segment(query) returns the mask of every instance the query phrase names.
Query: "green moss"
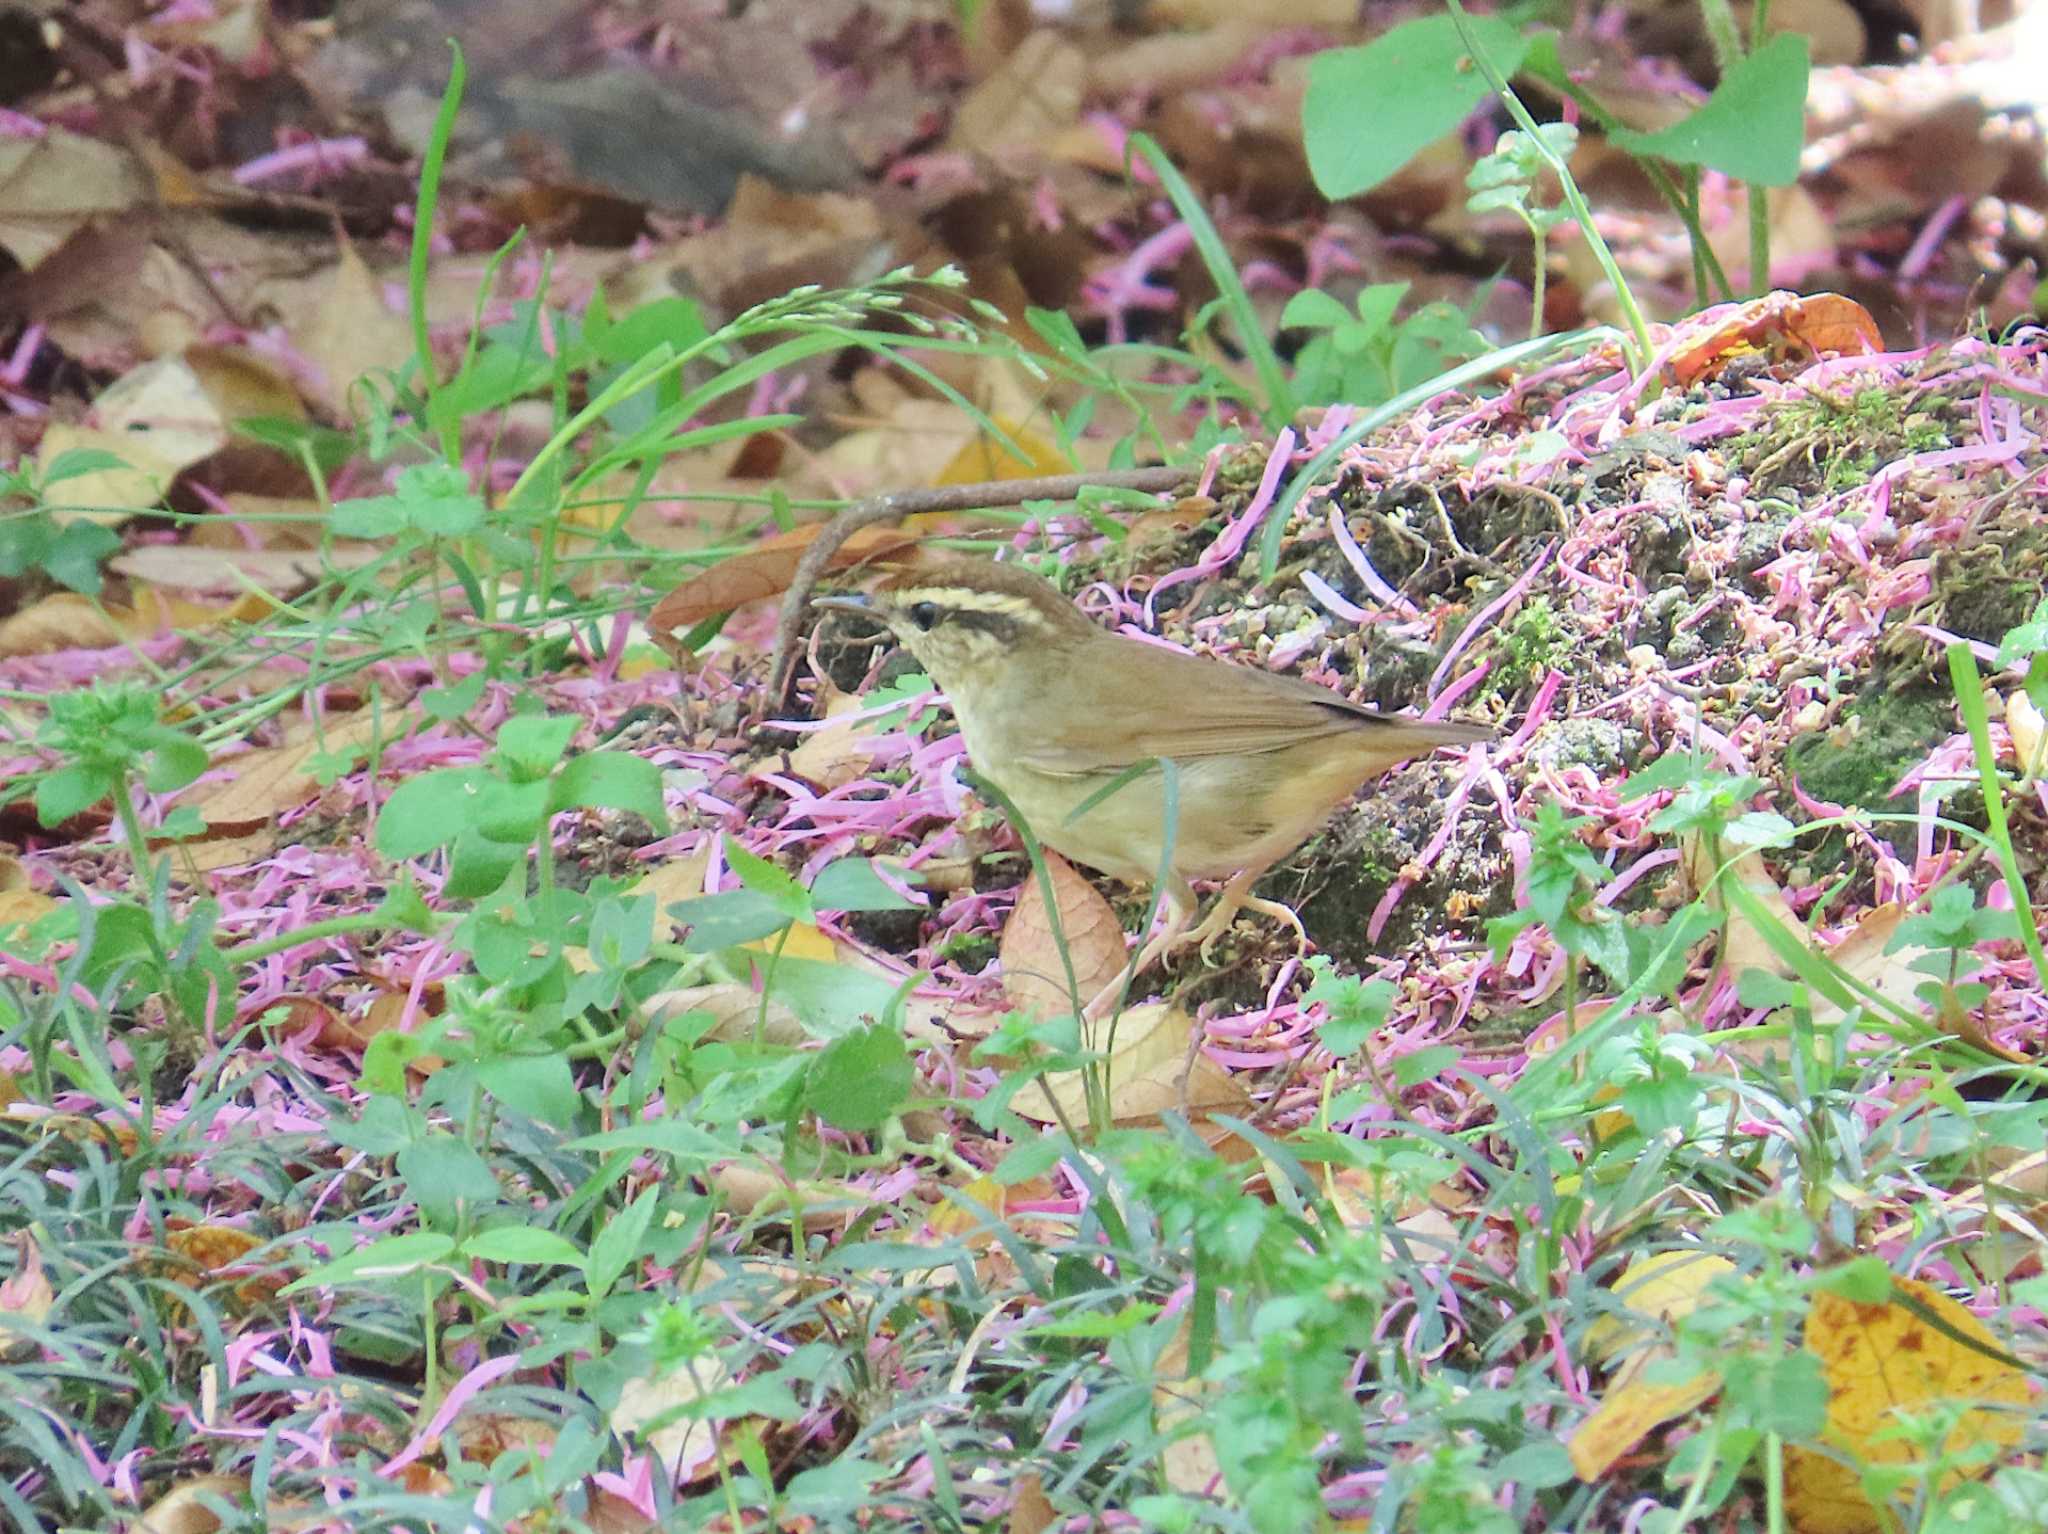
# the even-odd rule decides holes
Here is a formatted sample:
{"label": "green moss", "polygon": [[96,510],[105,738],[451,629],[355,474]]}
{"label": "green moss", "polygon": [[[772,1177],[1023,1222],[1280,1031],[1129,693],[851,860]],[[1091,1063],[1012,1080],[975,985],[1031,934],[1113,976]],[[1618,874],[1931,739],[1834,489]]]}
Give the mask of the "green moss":
{"label": "green moss", "polygon": [[1569,640],[1548,597],[1538,596],[1524,603],[1511,619],[1495,631],[1492,646],[1497,664],[1487,680],[1488,692],[1509,697],[1547,672],[1569,649]]}
{"label": "green moss", "polygon": [[[1954,701],[1945,690],[1926,685],[1894,687],[1881,677],[1873,677],[1833,728],[1800,737],[1787,752],[1786,767],[1808,794],[1820,800],[1882,812],[1911,810],[1888,796],[1901,778],[1954,730]],[[1875,831],[1888,839],[1910,835],[1906,828],[1880,825]]]}
{"label": "green moss", "polygon": [[1934,591],[1941,605],[1941,624],[1956,634],[1997,645],[2008,631],[2027,620],[2048,591],[2048,530],[2036,525],[2023,528],[2001,528],[2002,536],[1940,553],[1934,565]]}
{"label": "green moss", "polygon": [[[1907,396],[1894,389],[1873,386],[1845,396],[1816,393],[1786,402],[1773,411],[1763,429],[1737,440],[1731,455],[1748,466],[1771,464],[1774,478],[1788,478],[1784,471],[1794,463],[1812,466],[1825,493],[1836,493],[1865,483],[1880,466],[1903,456],[1940,449],[1951,444],[1944,421],[1925,410],[1907,411]],[[1787,464],[1772,461],[1788,447],[1798,449]]]}

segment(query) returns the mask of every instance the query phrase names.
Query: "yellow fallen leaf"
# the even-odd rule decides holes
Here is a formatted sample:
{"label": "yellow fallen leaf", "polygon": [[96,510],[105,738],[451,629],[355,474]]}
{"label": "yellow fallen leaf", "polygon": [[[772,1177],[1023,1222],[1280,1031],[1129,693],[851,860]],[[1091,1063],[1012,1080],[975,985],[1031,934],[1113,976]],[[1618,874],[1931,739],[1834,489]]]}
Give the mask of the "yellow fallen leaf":
{"label": "yellow fallen leaf", "polygon": [[1637,1378],[1609,1393],[1598,1408],[1575,1428],[1566,1445],[1576,1475],[1587,1484],[1599,1480],[1618,1459],[1657,1427],[1680,1416],[1708,1400],[1721,1389],[1722,1377],[1711,1369],[1688,1381],[1671,1384],[1653,1384]]}
{"label": "yellow fallen leaf", "polygon": [[1652,1362],[1672,1357],[1671,1349],[1658,1343],[1658,1322],[1667,1325],[1695,1309],[1709,1284],[1718,1276],[1736,1271],[1733,1262],[1712,1253],[1682,1249],[1643,1255],[1633,1259],[1612,1286],[1614,1296],[1643,1321],[1604,1315],[1588,1326],[1583,1343],[1589,1356],[1604,1364],[1619,1360],[1599,1408],[1575,1428],[1566,1445],[1575,1471],[1584,1482],[1593,1482],[1654,1428],[1693,1409],[1720,1391],[1722,1376],[1708,1369],[1685,1381],[1653,1384],[1642,1377]]}
{"label": "yellow fallen leaf", "polygon": [[[1885,1436],[1908,1413],[1925,1413],[1938,1407],[1970,1404],[1935,1453],[1952,1456],[1979,1445],[2010,1451],[2025,1432],[2025,1413],[1987,1408],[2031,1406],[2033,1393],[2023,1372],[1948,1335],[1950,1331],[1997,1352],[2002,1346],[1970,1311],[1928,1283],[1893,1276],[1893,1300],[1869,1306],[1826,1292],[1816,1294],[1805,1327],[1805,1346],[1821,1360],[1830,1393],[1823,1442],[1855,1463],[1898,1466],[1917,1462],[1920,1450],[1901,1436]],[[1855,1469],[1820,1451],[1787,1446],[1786,1505],[1799,1534],[1886,1534],[1898,1521],[1871,1505]],[[1901,1302],[1904,1296],[1938,1317],[1947,1331],[1939,1330]],[[1953,1470],[1939,1484],[1947,1491],[1964,1478]],[[1993,1469],[2001,1460],[1995,1452],[1981,1469]]]}
{"label": "yellow fallen leaf", "polygon": [[[1111,1050],[1100,1068],[1108,1073],[1110,1116],[1117,1125],[1127,1127],[1155,1122],[1168,1110],[1198,1116],[1217,1111],[1242,1113],[1251,1107],[1250,1096],[1237,1080],[1190,1044],[1196,1024],[1183,1010],[1161,1002],[1127,1009],[1113,1029],[1108,1019],[1091,1022],[1083,1031],[1088,1048]],[[1048,1073],[1044,1083],[1070,1123],[1084,1123],[1088,1117],[1086,1078],[1082,1071]],[[1023,1117],[1045,1125],[1058,1120],[1035,1085],[1020,1092],[1011,1104]]]}

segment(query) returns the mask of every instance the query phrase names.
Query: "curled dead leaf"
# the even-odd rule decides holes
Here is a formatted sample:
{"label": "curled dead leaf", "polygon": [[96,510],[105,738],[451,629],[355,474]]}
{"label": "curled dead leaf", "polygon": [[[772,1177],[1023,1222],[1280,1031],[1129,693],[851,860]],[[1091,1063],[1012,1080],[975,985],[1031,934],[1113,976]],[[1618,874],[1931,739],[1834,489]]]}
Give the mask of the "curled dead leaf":
{"label": "curled dead leaf", "polygon": [[[820,524],[811,524],[769,539],[749,551],[726,558],[678,586],[658,602],[648,618],[649,631],[657,643],[670,644],[699,623],[753,601],[779,596],[788,589],[804,551],[817,536]],[[914,539],[887,527],[856,530],[834,553],[826,568],[837,571],[914,548]]]}
{"label": "curled dead leaf", "polygon": [[1696,322],[1702,334],[1673,353],[1665,367],[1672,378],[1681,388],[1716,375],[1737,357],[1762,354],[1774,363],[1798,365],[1824,357],[1874,354],[1884,348],[1881,333],[1870,313],[1852,299],[1836,294],[1799,295],[1779,290],[1744,304],[1732,317]]}

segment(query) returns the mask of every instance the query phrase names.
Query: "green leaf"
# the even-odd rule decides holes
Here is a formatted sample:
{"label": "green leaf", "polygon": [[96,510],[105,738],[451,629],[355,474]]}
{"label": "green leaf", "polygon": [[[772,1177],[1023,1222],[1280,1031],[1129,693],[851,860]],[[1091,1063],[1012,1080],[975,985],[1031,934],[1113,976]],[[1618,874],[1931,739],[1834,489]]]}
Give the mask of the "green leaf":
{"label": "green leaf", "polygon": [[451,1237],[437,1232],[423,1231],[388,1237],[326,1263],[286,1286],[282,1293],[292,1294],[318,1288],[333,1287],[352,1279],[389,1277],[406,1274],[448,1258],[456,1247]]}
{"label": "green leaf", "polygon": [[593,338],[594,348],[601,359],[614,364],[634,361],[666,342],[679,354],[704,341],[708,334],[698,304],[679,296],[650,301],[636,307]]}
{"label": "green leaf", "polygon": [[1377,335],[1391,331],[1394,316],[1412,284],[1404,280],[1369,285],[1360,291],[1355,301],[1358,322],[1369,333]]}
{"label": "green leaf", "polygon": [[1308,288],[1293,295],[1282,310],[1280,328],[1307,328],[1328,329],[1351,322],[1353,317],[1340,301],[1320,289]]}
{"label": "green leaf", "polygon": [[1073,319],[1065,311],[1027,307],[1025,314],[1026,324],[1057,353],[1077,362],[1086,362],[1087,347]]}
{"label": "green leaf", "polygon": [[479,781],[468,812],[473,830],[494,841],[519,847],[534,844],[549,822],[550,782],[546,779],[511,783],[486,772]]}
{"label": "green leaf", "polygon": [[145,786],[152,792],[165,793],[186,786],[205,773],[210,764],[208,752],[199,742],[169,726],[156,726],[145,732],[142,743],[151,755],[143,774]]}
{"label": "green leaf", "polygon": [[1657,132],[1613,131],[1610,139],[1631,153],[1715,169],[1739,180],[1765,186],[1785,186],[1796,182],[1804,139],[1809,62],[1807,38],[1786,31],[1770,38],[1761,48],[1734,63],[1705,103],[1684,120]]}
{"label": "green leaf", "polygon": [[552,812],[575,808],[605,808],[638,815],[652,826],[657,835],[666,834],[668,826],[659,767],[644,758],[620,751],[594,750],[571,759],[554,778],[548,806]]}
{"label": "green leaf", "polygon": [[567,1141],[566,1150],[605,1153],[621,1150],[651,1151],[671,1157],[680,1171],[694,1171],[736,1154],[738,1147],[730,1138],[715,1136],[694,1123],[665,1117]]}
{"label": "green leaf", "polygon": [[453,900],[476,900],[495,893],[526,861],[531,844],[503,842],[489,837],[474,829],[465,829],[457,835],[442,893]]}
{"label": "green leaf", "polygon": [[[882,880],[869,858],[844,858],[836,860],[820,869],[810,888],[810,900],[817,910],[849,912],[923,909],[916,902],[908,900]],[[914,881],[915,875],[906,870],[900,874],[907,881]]]}
{"label": "green leaf", "polygon": [[477,1150],[451,1133],[433,1132],[397,1152],[394,1165],[406,1184],[407,1191],[433,1223],[445,1224],[457,1219],[462,1205],[488,1205],[497,1202],[501,1189],[490,1167]]}
{"label": "green leaf", "polygon": [[554,772],[581,724],[575,717],[522,714],[506,720],[499,730],[492,760],[524,781],[536,780]]}
{"label": "green leaf", "polygon": [[622,1274],[643,1254],[645,1239],[653,1218],[661,1189],[651,1185],[628,1205],[599,1226],[584,1266],[587,1285],[593,1297],[601,1298],[608,1293]]}
{"label": "green leaf", "polygon": [[577,1246],[553,1231],[525,1226],[504,1226],[473,1235],[461,1245],[461,1255],[488,1262],[532,1264],[555,1264],[581,1269],[585,1256]]}
{"label": "green leaf", "polygon": [[116,774],[100,768],[75,763],[56,770],[43,778],[36,789],[35,803],[39,822],[45,828],[53,828],[96,805],[110,794],[118,780]]}
{"label": "green leaf", "polygon": [[807,1073],[805,1092],[807,1105],[833,1126],[856,1134],[878,1129],[910,1098],[915,1070],[902,1037],[895,1029],[873,1025],[842,1036],[817,1055]]}
{"label": "green leaf", "polygon": [[502,1104],[541,1123],[564,1129],[574,1124],[581,1102],[567,1058],[557,1054],[506,1056],[486,1061],[478,1067],[478,1080],[485,1090]]}
{"label": "green leaf", "polygon": [[789,919],[772,901],[752,890],[740,889],[675,903],[667,907],[667,914],[690,927],[683,946],[690,953],[709,953],[768,937],[791,924]]}
{"label": "green leaf", "polygon": [[454,842],[463,831],[474,828],[477,798],[489,775],[478,767],[438,768],[406,780],[393,789],[378,815],[375,838],[376,850],[393,859],[416,857]]}
{"label": "green leaf", "polygon": [[[1332,200],[1355,196],[1388,179],[1424,148],[1457,128],[1490,89],[1484,72],[1472,65],[1453,17],[1429,16],[1400,24],[1366,46],[1318,52],[1310,61],[1303,125],[1311,173],[1319,189]],[[1518,71],[1528,45],[1515,26],[1496,17],[1476,16],[1468,22],[1481,49],[1504,78]]]}
{"label": "green leaf", "polygon": [[71,479],[98,472],[128,468],[126,461],[111,452],[92,448],[74,448],[58,453],[42,473],[40,483],[44,489]]}
{"label": "green leaf", "polygon": [[772,904],[791,923],[808,923],[814,919],[814,907],[809,895],[793,877],[774,864],[748,851],[731,837],[722,838],[725,861],[744,888]]}
{"label": "green leaf", "polygon": [[45,550],[39,563],[48,575],[74,591],[97,596],[103,584],[100,566],[105,558],[120,547],[120,536],[110,529],[89,521],[77,521],[63,528]]}
{"label": "green leaf", "polygon": [[424,690],[418,695],[422,708],[430,717],[448,724],[462,718],[478,703],[488,679],[484,671],[479,670],[449,686]]}
{"label": "green leaf", "polygon": [[1397,1085],[1407,1088],[1435,1078],[1460,1060],[1460,1051],[1452,1045],[1427,1047],[1400,1058],[1394,1062],[1394,1076]]}

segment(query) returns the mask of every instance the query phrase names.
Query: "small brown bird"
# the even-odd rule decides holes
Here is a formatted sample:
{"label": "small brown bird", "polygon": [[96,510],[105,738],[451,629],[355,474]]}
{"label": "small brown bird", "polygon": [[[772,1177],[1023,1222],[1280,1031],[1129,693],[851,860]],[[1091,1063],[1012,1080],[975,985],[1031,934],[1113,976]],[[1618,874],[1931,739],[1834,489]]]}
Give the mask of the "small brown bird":
{"label": "small brown bird", "polygon": [[[1141,955],[1138,970],[1185,941],[1208,947],[1244,906],[1285,921],[1306,940],[1292,909],[1248,895],[1255,879],[1314,832],[1361,785],[1396,764],[1436,748],[1486,740],[1494,733],[1482,726],[1385,716],[1306,681],[1187,654],[1102,631],[1045,579],[1019,566],[956,558],[891,577],[872,597],[822,598],[819,606],[871,614],[888,625],[950,700],[973,768],[1007,795],[1041,841],[1079,862],[1139,886],[1158,879],[1165,850],[1165,774],[1155,765],[1076,816],[1075,809],[1127,770],[1150,759],[1170,759],[1178,768],[1178,814],[1167,886],[1169,921]],[[1189,878],[1229,878],[1216,908],[1198,928],[1187,930],[1196,904]]]}

